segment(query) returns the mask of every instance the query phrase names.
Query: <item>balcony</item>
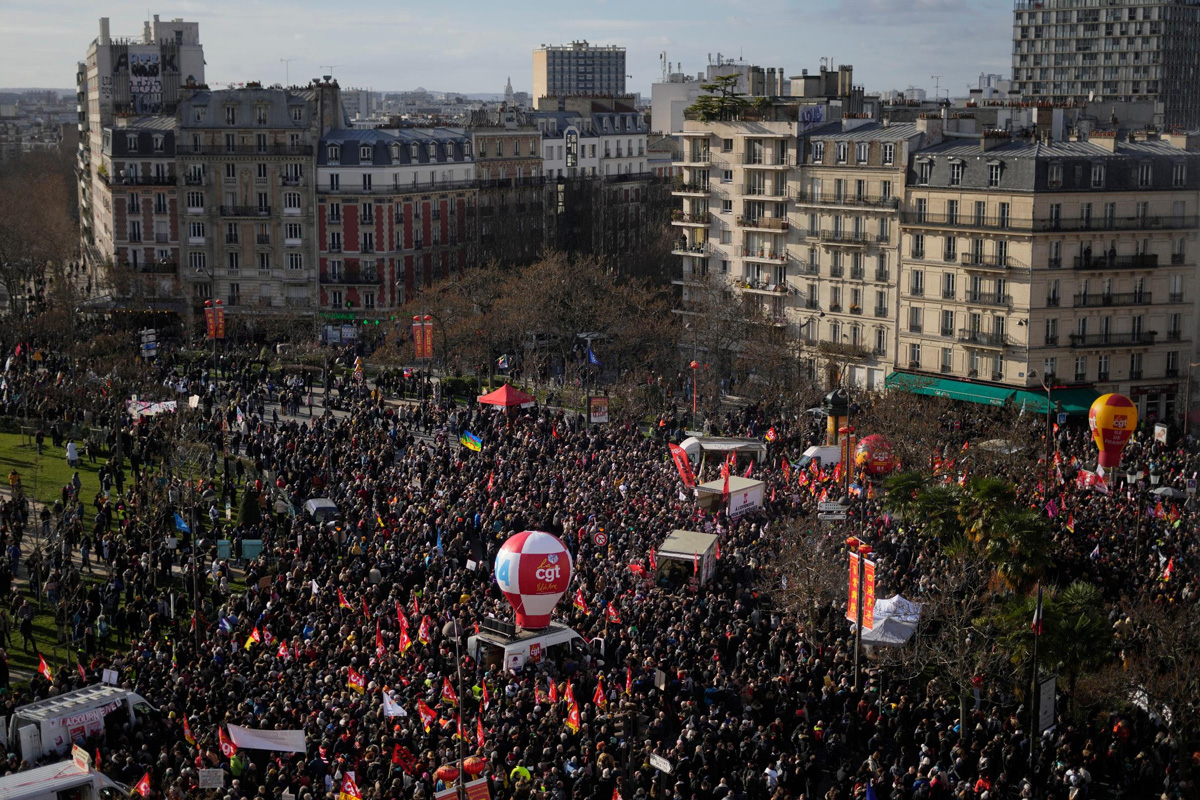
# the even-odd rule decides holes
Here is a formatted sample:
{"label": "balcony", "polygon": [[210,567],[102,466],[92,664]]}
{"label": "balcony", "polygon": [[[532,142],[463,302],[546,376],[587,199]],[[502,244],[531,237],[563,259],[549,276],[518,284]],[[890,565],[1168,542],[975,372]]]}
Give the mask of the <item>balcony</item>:
{"label": "balcony", "polygon": [[923,332],[923,328],[922,324],[918,323],[914,323],[910,322],[908,329],[908,332],[916,334],[920,334]]}
{"label": "balcony", "polygon": [[671,222],[674,225],[697,226],[708,226],[710,221],[710,216],[707,212],[702,214],[687,214],[680,212],[673,212]]}
{"label": "balcony", "polygon": [[818,276],[820,273],[819,266],[802,260],[797,260],[793,262],[795,265],[797,273],[804,276]]}
{"label": "balcony", "polygon": [[1171,264],[1176,266],[1185,264],[1186,258],[1185,253],[1176,252],[1171,254]]}
{"label": "balcony", "polygon": [[205,175],[197,175],[187,174],[184,179],[184,184],[188,186],[202,186],[207,185],[207,180]]}
{"label": "balcony", "polygon": [[[1184,299],[1184,296],[1182,292],[1171,292],[1168,296],[1168,303],[1182,303]],[[1147,304],[1149,301],[1147,299]]]}
{"label": "balcony", "polygon": [[712,253],[712,247],[707,243],[700,243],[692,244],[685,241],[677,241],[673,247],[672,254],[681,256],[704,257],[709,257]]}
{"label": "balcony", "polygon": [[866,245],[877,241],[877,237],[868,233],[855,231],[821,230],[819,234],[819,239],[823,242],[832,244],[849,245]]}
{"label": "balcony", "polygon": [[1178,330],[1168,330],[1166,337],[1167,341],[1182,341],[1182,331]]}
{"label": "balcony", "polygon": [[966,302],[969,304],[1002,308],[1011,308],[1012,304],[1012,297],[1009,295],[999,295],[994,293],[968,292],[966,296]]}
{"label": "balcony", "polygon": [[1046,308],[1056,308],[1060,306],[1061,298],[1057,296],[1048,296],[1046,300]]}
{"label": "balcony", "polygon": [[834,278],[843,278],[845,275],[845,270],[843,266],[832,265],[829,270],[830,276]]}
{"label": "balcony", "polygon": [[1126,217],[1097,217],[1054,219],[1038,219],[1033,222],[1033,230],[1040,232],[1059,232],[1171,230],[1185,230],[1197,227],[1200,218],[1194,215],[1180,215],[1140,216],[1135,215]]}
{"label": "balcony", "polygon": [[162,232],[155,232],[154,237],[154,241],[159,244],[165,244],[170,242],[170,238],[168,233]]}
{"label": "balcony", "polygon": [[737,225],[746,228],[776,231],[787,231],[789,228],[789,221],[783,218],[765,217],[751,217],[739,215],[735,219]]}
{"label": "balcony", "polygon": [[1165,377],[1169,378],[1173,378],[1178,377],[1179,373],[1179,369],[1175,367],[1167,367],[1165,371]]}
{"label": "balcony", "polygon": [[239,236],[235,234],[227,234],[225,237],[226,244],[239,244]]}
{"label": "balcony", "polygon": [[759,168],[785,168],[793,165],[794,159],[791,153],[764,153],[747,151],[736,154],[736,162],[744,166]]}
{"label": "balcony", "polygon": [[1074,294],[1073,303],[1075,308],[1112,307],[1116,306],[1149,305],[1152,301],[1152,294],[1148,292],[1136,292],[1134,293],[1104,294],[1099,295],[1083,294]]}
{"label": "balcony", "polygon": [[1087,347],[1120,346],[1143,346],[1154,345],[1157,332],[1131,332],[1127,333],[1070,334],[1070,340],[1072,348]]}
{"label": "balcony", "polygon": [[261,245],[270,245],[270,235],[258,234],[256,237],[256,244]]}
{"label": "balcony", "polygon": [[1128,269],[1150,269],[1158,267],[1158,256],[1154,254],[1126,255],[1114,255],[1102,254],[1089,256],[1078,256],[1074,258],[1073,268],[1077,270],[1105,270]]}
{"label": "balcony", "polygon": [[1005,230],[1029,232],[1033,230],[1031,220],[1016,220],[1010,217],[998,216],[993,217],[962,214],[950,215],[917,211],[903,211],[900,215],[901,224],[914,227],[989,230]]}
{"label": "balcony", "polygon": [[710,191],[708,182],[678,182],[672,186],[672,194],[685,196],[694,195],[707,195]]}
{"label": "balcony", "polygon": [[886,270],[876,270],[874,280],[877,282],[889,282],[889,272]]}
{"label": "balcony", "polygon": [[995,270],[1002,271],[1018,266],[1015,262],[1007,256],[997,255],[987,255],[976,253],[964,253],[961,258],[961,263],[964,268],[980,270]]}
{"label": "balcony", "polygon": [[348,271],[343,274],[325,274],[320,276],[320,283],[327,285],[378,285],[380,281],[378,273],[367,273],[352,271]]}
{"label": "balcony", "polygon": [[1011,346],[1011,340],[1006,334],[978,331],[966,329],[959,329],[957,338],[961,343],[999,349]]}
{"label": "balcony", "polygon": [[1107,371],[1099,371],[1097,374],[1097,382],[1103,382],[1108,381],[1110,377],[1110,373]]}
{"label": "balcony", "polygon": [[851,266],[850,271],[850,278],[853,280],[865,280],[865,269],[860,266]]}
{"label": "balcony", "polygon": [[227,146],[223,144],[203,145],[199,147],[179,146],[176,151],[181,155],[277,155],[297,156],[311,156],[313,151],[312,145],[294,145],[278,144],[261,146],[255,145],[243,145]]}
{"label": "balcony", "polygon": [[270,206],[262,206],[222,205],[220,208],[220,216],[235,217],[263,217],[270,216],[271,210]]}
{"label": "balcony", "polygon": [[888,309],[885,307],[876,307],[874,310],[874,316],[877,318],[888,318]]}
{"label": "balcony", "polygon": [[945,288],[943,287],[941,291],[941,298],[947,300],[956,300],[956,293],[954,289]]}
{"label": "balcony", "polygon": [[786,294],[787,290],[786,286],[782,284],[777,284],[766,279],[760,278],[756,279],[748,279],[740,282],[736,285],[744,291],[760,294],[766,294],[777,296]]}
{"label": "balcony", "polygon": [[925,295],[925,290],[923,286],[910,286],[908,292],[908,296],[912,297],[916,297],[923,298]]}
{"label": "balcony", "polygon": [[788,256],[786,251],[780,251],[767,248],[751,248],[739,247],[736,252],[737,257],[753,261],[760,261],[779,264],[786,263]]}
{"label": "balcony", "polygon": [[681,161],[676,163],[689,164],[707,164],[711,163],[711,151],[685,151],[681,156]]}
{"label": "balcony", "polygon": [[746,196],[757,196],[773,198],[784,198],[787,194],[786,186],[780,185],[775,186],[743,184],[739,188],[739,194]]}
{"label": "balcony", "polygon": [[1129,378],[1131,380],[1141,380],[1143,377],[1143,371],[1139,369],[1137,370],[1132,370],[1131,368]]}
{"label": "balcony", "polygon": [[816,193],[811,191],[803,190],[794,195],[796,202],[801,205],[876,208],[887,210],[898,208],[899,198],[888,196],[852,195],[833,193]]}
{"label": "balcony", "polygon": [[110,177],[103,173],[99,173],[102,181],[106,184],[113,186],[175,186],[177,182],[175,175],[162,176],[138,174]]}
{"label": "balcony", "polygon": [[303,178],[300,176],[295,176],[283,175],[280,179],[281,185],[285,187],[300,187],[303,183]]}

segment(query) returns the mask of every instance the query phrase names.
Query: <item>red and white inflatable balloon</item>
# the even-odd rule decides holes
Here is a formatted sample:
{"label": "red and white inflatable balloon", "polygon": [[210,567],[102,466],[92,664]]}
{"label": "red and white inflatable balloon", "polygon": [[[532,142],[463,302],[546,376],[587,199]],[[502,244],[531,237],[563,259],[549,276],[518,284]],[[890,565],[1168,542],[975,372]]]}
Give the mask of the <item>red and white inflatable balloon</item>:
{"label": "red and white inflatable balloon", "polygon": [[523,531],[507,539],[498,552],[495,563],[494,574],[498,584],[516,613],[516,624],[522,628],[535,630],[549,627],[552,609],[568,588],[572,573],[572,561],[570,553],[558,538],[548,533],[536,531]]}

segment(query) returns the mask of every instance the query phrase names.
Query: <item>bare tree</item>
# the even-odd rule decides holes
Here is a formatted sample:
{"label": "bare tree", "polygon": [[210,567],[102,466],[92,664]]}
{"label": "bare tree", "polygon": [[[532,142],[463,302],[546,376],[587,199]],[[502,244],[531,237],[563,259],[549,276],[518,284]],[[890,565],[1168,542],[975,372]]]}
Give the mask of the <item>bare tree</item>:
{"label": "bare tree", "polygon": [[8,292],[10,310],[17,311],[19,299],[29,290],[42,288],[48,267],[70,258],[76,251],[78,239],[77,225],[71,216],[73,188],[57,167],[57,161],[52,157],[29,156],[21,159],[0,174],[0,282]]}
{"label": "bare tree", "polygon": [[824,620],[829,618],[828,609],[840,602],[844,605],[846,593],[846,571],[840,567],[845,564],[841,537],[808,520],[794,519],[783,525],[778,538],[777,582],[770,591],[777,605],[787,613],[803,623],[804,635],[811,641],[818,641],[828,632],[824,627]]}

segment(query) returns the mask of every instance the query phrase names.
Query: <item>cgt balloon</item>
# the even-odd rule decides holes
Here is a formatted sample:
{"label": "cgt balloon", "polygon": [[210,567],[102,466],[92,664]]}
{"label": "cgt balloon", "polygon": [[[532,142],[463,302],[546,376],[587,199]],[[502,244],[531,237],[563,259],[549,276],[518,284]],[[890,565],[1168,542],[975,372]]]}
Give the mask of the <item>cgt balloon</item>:
{"label": "cgt balloon", "polygon": [[498,552],[495,563],[494,573],[497,583],[516,613],[516,625],[529,630],[543,629],[549,626],[553,609],[568,587],[572,574],[573,565],[570,553],[559,539],[551,534],[538,531],[523,531],[507,539]]}
{"label": "cgt balloon", "polygon": [[1111,470],[1119,465],[1123,450],[1136,429],[1138,418],[1137,408],[1131,400],[1123,395],[1110,393],[1103,395],[1095,400],[1089,409],[1089,424],[1094,440],[1099,451],[1099,464],[1107,470]]}

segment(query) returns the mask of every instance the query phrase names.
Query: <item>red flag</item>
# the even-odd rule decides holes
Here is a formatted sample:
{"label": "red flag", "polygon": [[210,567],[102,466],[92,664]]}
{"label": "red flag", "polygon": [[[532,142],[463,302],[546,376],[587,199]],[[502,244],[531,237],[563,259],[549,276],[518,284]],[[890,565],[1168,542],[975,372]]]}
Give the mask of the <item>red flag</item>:
{"label": "red flag", "polygon": [[423,617],[418,630],[418,639],[422,644],[427,644],[431,641],[430,636],[430,620],[428,616]]}
{"label": "red flag", "polygon": [[419,616],[420,614],[417,595],[414,592],[412,599],[413,610],[414,616]]}
{"label": "red flag", "polygon": [[1038,590],[1036,606],[1031,628],[1037,636],[1043,634],[1043,608],[1042,589],[1039,583]]}
{"label": "red flag", "polygon": [[150,774],[148,770],[141,779],[134,786],[133,791],[137,793],[143,797],[147,797],[151,793]]}
{"label": "red flag", "polygon": [[262,638],[259,630],[256,626],[249,635],[244,645],[244,649],[248,650],[255,644],[261,642]]}
{"label": "red flag", "polygon": [[402,755],[403,746],[397,743],[394,747],[392,758],[392,764],[399,766],[404,763],[404,759]]}
{"label": "red flag", "polygon": [[843,471],[842,463],[839,461],[834,467],[832,477],[832,481],[835,483],[840,483]]}
{"label": "red flag", "polygon": [[607,621],[614,624],[620,624],[621,620],[618,612],[610,601],[607,605]]}
{"label": "red flag", "polygon": [[573,607],[579,610],[586,614],[590,614],[589,610],[582,592],[581,588],[577,588],[573,602]]}
{"label": "red flag", "polygon": [[629,695],[632,693],[633,679],[631,667],[627,667],[626,681],[625,688],[625,694]]}
{"label": "red flag", "polygon": [[719,538],[717,538],[715,544],[715,557],[718,561],[721,559],[720,542]]}
{"label": "red flag", "polygon": [[396,604],[396,612],[398,628],[401,630],[406,630],[408,625],[405,617],[402,611],[399,601],[397,599]]}
{"label": "red flag", "polygon": [[287,644],[285,640],[281,640],[277,653],[277,658],[290,658],[291,654],[288,648]]}
{"label": "red flag", "polygon": [[581,725],[581,716],[578,704],[572,701],[568,705],[568,711],[565,723],[566,727],[573,733],[577,733],[580,729]]}
{"label": "red flag", "polygon": [[773,443],[777,440],[777,435],[774,427],[770,427],[766,433],[764,438],[765,438],[767,442]]}
{"label": "red flag", "polygon": [[791,470],[790,465],[786,457],[782,457],[782,471],[785,481],[786,482],[790,482],[791,474]]}
{"label": "red flag", "polygon": [[556,683],[551,679],[549,682],[549,702],[553,703],[557,703],[559,699],[558,694]]}
{"label": "red flag", "polygon": [[494,469],[489,474],[488,484],[486,489],[489,494],[492,493],[494,486]]}
{"label": "red flag", "polygon": [[699,564],[698,553],[694,553],[694,575],[698,575],[699,571]]}
{"label": "red flag", "polygon": [[1163,581],[1169,581],[1172,579],[1175,569],[1174,557],[1172,556],[1169,561],[1163,575]]}
{"label": "red flag", "polygon": [[748,465],[745,471],[744,476],[746,478],[750,478],[753,470],[754,463],[752,460]]}
{"label": "red flag", "polygon": [[965,452],[967,451],[969,447],[969,442],[965,440],[962,447],[962,451]]}
{"label": "red flag", "polygon": [[490,700],[486,680],[482,680],[482,703],[485,710],[490,706]]}
{"label": "red flag", "polygon": [[1069,532],[1074,533],[1075,531],[1075,523],[1073,515],[1073,512],[1071,512],[1068,517],[1066,524],[1066,528]]}
{"label": "red flag", "polygon": [[614,786],[613,792],[611,800],[623,800],[620,794],[619,789],[615,784]]}
{"label": "red flag", "polygon": [[337,594],[339,607],[346,609],[353,610],[352,606],[349,604],[340,588],[337,588]]}
{"label": "red flag", "polygon": [[600,708],[607,708],[608,701],[603,689],[602,680],[601,676],[597,676],[597,685],[593,697],[593,703]]}
{"label": "red flag", "polygon": [[452,705],[457,705],[458,699],[454,689],[449,680],[448,677],[444,677],[444,681],[441,693],[441,698],[443,702],[446,702]]}
{"label": "red flag", "polygon": [[724,476],[721,501],[723,507],[727,507],[729,502],[730,497],[729,476],[727,469]]}
{"label": "red flag", "polygon": [[652,547],[649,552],[649,564],[651,571],[656,571],[657,566],[655,549]]}
{"label": "red flag", "polygon": [[47,681],[52,682],[53,680],[51,670],[45,661],[43,656],[39,653],[38,655],[39,661],[37,672],[43,676]]}
{"label": "red flag", "polygon": [[412,642],[409,636],[407,628],[403,628],[400,633],[399,644],[399,649],[402,655],[403,655],[412,644]]}
{"label": "red flag", "polygon": [[224,729],[219,727],[218,730],[219,748],[222,754],[228,758],[232,758],[236,753],[238,748],[232,741],[226,733]]}
{"label": "red flag", "polygon": [[354,667],[350,667],[348,671],[347,686],[352,690],[360,694],[365,694],[365,681],[363,675],[357,671]]}
{"label": "red flag", "polygon": [[270,645],[276,638],[264,627],[262,630],[262,642],[267,645]]}
{"label": "red flag", "polygon": [[362,599],[363,614],[369,619],[371,616],[365,601],[365,595]]}
{"label": "red flag", "polygon": [[88,680],[86,672],[81,664],[77,664],[77,669],[79,673],[81,681],[86,684]]}
{"label": "red flag", "polygon": [[462,715],[456,714],[455,718],[456,722],[456,736],[463,742],[467,742],[468,740],[462,725],[461,716]]}
{"label": "red flag", "polygon": [[338,800],[362,800],[362,796],[353,776],[349,772],[345,772],[343,777],[338,797]]}
{"label": "red flag", "polygon": [[182,728],[185,740],[189,745],[196,746],[196,740],[190,728],[187,717],[184,715],[183,720]]}
{"label": "red flag", "polygon": [[485,741],[484,730],[481,716],[477,718],[477,746],[482,751],[485,747]]}
{"label": "red flag", "polygon": [[380,620],[376,618],[376,627],[375,642],[377,658],[383,659],[385,652],[383,637],[381,633]]}
{"label": "red flag", "polygon": [[430,708],[423,700],[418,700],[417,707],[418,713],[422,722],[425,732],[429,732],[432,722],[437,719],[437,713]]}
{"label": "red flag", "polygon": [[576,703],[572,685],[569,678],[566,683],[566,688],[564,698],[569,704]]}
{"label": "red flag", "polygon": [[678,445],[671,443],[669,449],[682,481],[687,488],[693,488],[695,485],[695,478],[691,466],[689,458],[685,450]]}

